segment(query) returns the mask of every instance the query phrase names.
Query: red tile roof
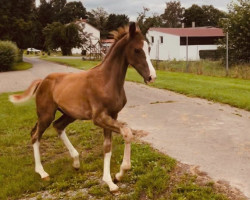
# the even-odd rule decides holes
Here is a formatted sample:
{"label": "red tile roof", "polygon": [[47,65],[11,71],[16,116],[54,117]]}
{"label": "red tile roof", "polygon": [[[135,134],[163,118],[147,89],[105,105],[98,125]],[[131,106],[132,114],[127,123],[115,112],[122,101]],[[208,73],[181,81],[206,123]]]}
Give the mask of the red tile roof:
{"label": "red tile roof", "polygon": [[209,27],[198,27],[194,28],[150,28],[149,31],[155,31],[170,34],[180,36],[197,37],[213,37],[224,36],[223,30],[219,28]]}

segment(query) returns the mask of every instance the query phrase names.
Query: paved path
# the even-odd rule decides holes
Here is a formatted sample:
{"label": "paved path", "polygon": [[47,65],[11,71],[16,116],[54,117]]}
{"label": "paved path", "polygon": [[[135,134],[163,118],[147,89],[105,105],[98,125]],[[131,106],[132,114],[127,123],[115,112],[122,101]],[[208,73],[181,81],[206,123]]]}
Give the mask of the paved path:
{"label": "paved path", "polygon": [[80,70],[77,70],[77,69],[61,65],[56,64],[49,62],[43,61],[37,58],[24,58],[24,62],[29,62],[33,64],[33,68],[24,71],[6,72],[0,73],[0,93],[7,92],[20,91],[25,89],[29,86],[32,81],[33,80],[46,77],[49,74],[55,72],[76,72]]}
{"label": "paved path", "polygon": [[[125,84],[128,101],[128,103],[118,118],[127,122],[132,127],[149,131],[150,133],[144,140],[150,142],[154,147],[184,163],[199,166],[201,171],[204,171],[215,180],[226,180],[233,186],[237,187],[246,195],[250,198],[250,112],[224,105],[197,98],[192,98],[169,91],[152,88],[144,85],[129,82]],[[31,62],[34,67],[28,71],[0,73],[0,93],[2,92],[22,90],[26,88],[32,80],[46,76],[49,73],[59,71],[78,71],[78,70],[60,65],[39,60],[39,59],[29,58],[25,60]]]}

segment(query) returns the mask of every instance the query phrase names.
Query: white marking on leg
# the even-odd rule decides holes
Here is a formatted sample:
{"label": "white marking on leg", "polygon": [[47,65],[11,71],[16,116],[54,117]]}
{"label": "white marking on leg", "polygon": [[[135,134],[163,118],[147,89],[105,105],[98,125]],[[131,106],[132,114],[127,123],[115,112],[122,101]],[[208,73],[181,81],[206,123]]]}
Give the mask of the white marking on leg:
{"label": "white marking on leg", "polygon": [[40,174],[41,178],[45,178],[50,176],[45,172],[41,163],[40,154],[39,148],[40,144],[39,141],[36,141],[33,145],[34,152],[35,164],[35,171]]}
{"label": "white marking on leg", "polygon": [[121,180],[127,170],[131,169],[131,143],[125,143],[124,154],[123,160],[120,168],[120,172],[116,174],[116,178],[119,182]]}
{"label": "white marking on leg", "polygon": [[63,130],[60,136],[60,137],[67,148],[68,149],[71,156],[74,160],[73,165],[73,167],[78,169],[79,168],[80,168],[79,154],[76,149],[75,149],[70,141],[67,136],[65,130]]}
{"label": "white marking on leg", "polygon": [[156,72],[154,68],[150,59],[148,44],[145,40],[144,42],[143,49],[146,56],[146,60],[148,64],[151,78],[151,81],[149,82],[153,82],[156,78]]}
{"label": "white marking on leg", "polygon": [[110,151],[109,153],[105,153],[104,157],[104,161],[103,176],[103,181],[107,183],[109,187],[111,192],[114,192],[118,190],[119,189],[117,185],[113,183],[110,172],[110,165],[111,157],[112,153]]}

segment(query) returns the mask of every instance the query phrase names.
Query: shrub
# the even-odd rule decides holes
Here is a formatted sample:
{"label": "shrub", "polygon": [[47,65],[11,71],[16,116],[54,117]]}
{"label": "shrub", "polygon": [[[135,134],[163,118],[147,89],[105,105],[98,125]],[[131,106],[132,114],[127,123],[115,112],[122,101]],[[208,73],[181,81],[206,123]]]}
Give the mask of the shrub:
{"label": "shrub", "polygon": [[23,50],[20,50],[19,48],[17,58],[16,57],[16,62],[21,63],[19,62],[23,62]]}
{"label": "shrub", "polygon": [[10,70],[11,66],[13,65],[17,58],[18,54],[18,50],[17,45],[10,41],[0,41],[0,71],[5,71]]}

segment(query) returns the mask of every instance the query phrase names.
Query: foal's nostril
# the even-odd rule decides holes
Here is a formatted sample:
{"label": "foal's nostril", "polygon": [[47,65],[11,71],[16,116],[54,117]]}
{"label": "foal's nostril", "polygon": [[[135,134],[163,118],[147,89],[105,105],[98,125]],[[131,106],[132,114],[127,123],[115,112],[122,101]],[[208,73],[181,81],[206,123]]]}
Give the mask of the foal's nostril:
{"label": "foal's nostril", "polygon": [[149,83],[152,79],[152,76],[150,74],[149,79]]}

